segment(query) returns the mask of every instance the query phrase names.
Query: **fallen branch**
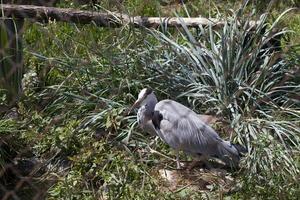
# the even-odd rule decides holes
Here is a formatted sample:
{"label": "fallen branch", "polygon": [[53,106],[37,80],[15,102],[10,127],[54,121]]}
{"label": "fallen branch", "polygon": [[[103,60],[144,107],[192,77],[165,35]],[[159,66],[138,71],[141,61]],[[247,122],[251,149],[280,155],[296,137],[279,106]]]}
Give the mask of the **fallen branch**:
{"label": "fallen branch", "polygon": [[129,24],[135,27],[158,27],[162,25],[169,27],[181,26],[182,21],[189,27],[197,27],[200,25],[205,26],[209,25],[216,26],[220,26],[224,25],[224,22],[214,18],[210,19],[198,17],[199,18],[188,18],[166,17],[146,17],[138,16],[132,17],[128,15],[113,12],[107,13],[79,10],[71,9],[50,7],[27,5],[21,5],[1,4],[0,8],[5,17],[26,18],[36,21],[47,23],[50,20],[54,20],[64,22],[70,22],[84,24],[88,24],[93,23],[99,26],[106,27],[118,27]]}

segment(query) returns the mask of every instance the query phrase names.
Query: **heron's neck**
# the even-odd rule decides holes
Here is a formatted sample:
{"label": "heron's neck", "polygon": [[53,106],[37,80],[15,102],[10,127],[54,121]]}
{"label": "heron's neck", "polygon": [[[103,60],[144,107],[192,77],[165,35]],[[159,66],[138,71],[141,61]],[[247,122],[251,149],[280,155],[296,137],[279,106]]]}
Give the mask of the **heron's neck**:
{"label": "heron's neck", "polygon": [[150,93],[142,103],[140,109],[141,114],[144,115],[145,118],[152,119],[153,112],[156,104],[157,103],[157,99],[154,93]]}
{"label": "heron's neck", "polygon": [[146,115],[146,117],[152,118],[153,113],[155,106],[157,102],[157,100],[155,96],[156,95],[150,95],[146,100],[145,104],[141,107],[143,107],[144,114]]}
{"label": "heron's neck", "polygon": [[156,102],[150,101],[152,102],[149,102],[143,106],[144,113],[147,117],[151,118],[153,114],[155,105],[156,105]]}

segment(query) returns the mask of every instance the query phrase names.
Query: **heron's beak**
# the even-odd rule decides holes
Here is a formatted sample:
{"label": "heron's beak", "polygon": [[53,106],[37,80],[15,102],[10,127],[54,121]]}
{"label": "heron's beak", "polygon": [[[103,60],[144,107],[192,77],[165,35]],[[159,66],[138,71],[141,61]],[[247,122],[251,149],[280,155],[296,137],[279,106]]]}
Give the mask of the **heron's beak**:
{"label": "heron's beak", "polygon": [[130,114],[132,110],[139,106],[141,104],[142,100],[138,100],[140,99],[136,100],[135,102],[128,111],[127,114],[128,116]]}

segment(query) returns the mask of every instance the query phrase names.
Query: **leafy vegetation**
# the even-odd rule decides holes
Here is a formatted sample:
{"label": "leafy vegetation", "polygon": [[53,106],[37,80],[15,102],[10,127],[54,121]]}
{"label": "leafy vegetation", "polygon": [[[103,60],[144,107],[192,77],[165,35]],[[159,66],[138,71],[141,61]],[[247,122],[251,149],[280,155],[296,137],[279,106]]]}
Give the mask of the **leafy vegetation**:
{"label": "leafy vegetation", "polygon": [[[267,26],[266,21],[268,15],[261,15],[260,20],[255,28],[251,28],[249,18],[243,16],[243,9],[235,13],[222,30],[214,31],[211,26],[207,30],[201,27],[196,36],[183,24],[182,38],[175,38],[171,35],[158,32],[152,32],[162,43],[150,49],[145,57],[153,61],[146,64],[157,74],[173,81],[173,86],[188,85],[188,89],[179,97],[187,97],[191,103],[196,109],[210,112],[220,116],[227,122],[228,126],[227,130],[232,130],[230,137],[247,146],[249,154],[245,159],[243,164],[247,171],[245,175],[248,179],[246,187],[254,188],[261,182],[269,183],[271,179],[275,177],[275,184],[265,184],[263,190],[273,191],[274,198],[280,195],[287,196],[295,194],[288,189],[275,188],[279,185],[297,185],[298,180],[299,168],[297,161],[299,157],[299,103],[296,99],[295,94],[299,94],[299,84],[294,77],[286,78],[286,72],[293,68],[295,63],[290,63],[276,56],[280,53],[276,43],[278,36],[286,34],[286,31],[271,33],[280,18],[276,19],[274,23]],[[274,43],[269,48],[270,43]],[[291,191],[295,191],[292,186]]]}
{"label": "leafy vegetation", "polygon": [[[299,77],[294,73],[299,67],[299,18],[292,10],[279,17],[285,7],[297,6],[293,0],[270,7],[270,13],[264,14],[253,2],[235,12],[227,12],[227,8],[236,8],[241,5],[234,1],[202,3],[204,1],[190,1],[183,5],[167,1],[152,1],[146,4],[138,0],[119,3],[112,1],[102,1],[97,4],[80,5],[67,1],[58,5],[66,7],[78,7],[85,9],[119,11],[148,16],[159,15],[195,16],[199,15],[225,18],[228,22],[223,28],[201,27],[196,30],[188,29],[183,22],[182,28],[161,31],[157,30],[136,29],[126,26],[118,29],[100,28],[93,25],[79,25],[55,22],[44,24],[25,22],[24,37],[24,60],[26,71],[23,80],[23,96],[18,104],[18,112],[6,113],[0,123],[0,134],[11,135],[4,143],[12,145],[10,149],[0,151],[1,158],[0,165],[5,168],[7,162],[15,162],[15,156],[9,156],[11,149],[16,151],[10,155],[22,154],[23,159],[33,158],[42,166],[32,174],[39,182],[33,182],[31,187],[36,188],[43,182],[47,191],[45,196],[49,199],[185,199],[221,198],[225,195],[237,199],[255,197],[261,199],[291,199],[299,197],[299,135],[300,118],[299,103]],[[139,130],[136,125],[135,116],[124,116],[124,112],[135,99],[140,89],[147,86],[154,88],[159,99],[168,98],[176,99],[200,113],[214,114],[223,119],[223,124],[214,126],[223,137],[231,139],[247,146],[249,152],[242,161],[240,171],[225,174],[234,177],[235,183],[227,193],[220,182],[215,181],[214,187],[200,187],[194,190],[187,186],[174,190],[169,189],[158,173],[159,169],[172,167],[174,163],[162,154],[173,156],[168,146]],[[249,27],[249,20],[261,19],[256,27]],[[31,151],[23,155],[22,147]],[[274,35],[274,27],[282,30]],[[293,20],[284,20],[287,14]],[[278,45],[275,49],[274,45],[282,44],[282,50]],[[285,25],[289,29],[280,29]],[[14,119],[11,114],[18,115]]]}

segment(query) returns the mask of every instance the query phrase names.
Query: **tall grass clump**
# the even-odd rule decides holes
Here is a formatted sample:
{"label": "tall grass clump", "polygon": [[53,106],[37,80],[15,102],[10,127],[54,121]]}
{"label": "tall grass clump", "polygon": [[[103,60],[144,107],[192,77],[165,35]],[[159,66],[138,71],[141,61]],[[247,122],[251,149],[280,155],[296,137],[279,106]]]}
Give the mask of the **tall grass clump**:
{"label": "tall grass clump", "polygon": [[0,19],[0,51],[1,49],[0,56],[0,93],[2,101],[1,104],[5,104],[11,106],[18,100],[21,93],[21,83],[23,70],[22,61],[22,46],[19,32],[23,24],[23,20],[5,19]]}
{"label": "tall grass clump", "polygon": [[[199,112],[204,111],[215,114],[228,123],[221,129],[226,131],[227,137],[246,146],[248,153],[241,164],[243,171],[243,195],[262,196],[270,198],[281,196],[285,198],[294,197],[299,191],[299,182],[300,118],[299,100],[296,99],[300,92],[300,86],[296,82],[293,70],[295,63],[289,59],[285,59],[280,46],[282,36],[286,35],[289,31],[284,29],[276,30],[278,22],[289,10],[285,11],[273,22],[268,21],[268,13],[262,14],[257,20],[254,13],[247,15],[243,12],[246,7],[242,7],[225,20],[223,28],[207,27],[198,27],[197,31],[189,30],[183,21],[180,34],[175,37],[170,34],[157,31],[151,31],[161,44],[155,45],[149,45],[149,50],[143,54],[141,62],[159,78],[167,79],[171,89],[178,89],[184,92],[178,97],[188,100]],[[252,19],[256,20],[256,25],[249,21]]]}
{"label": "tall grass clump", "polygon": [[[124,117],[123,112],[134,99],[132,92],[136,92],[146,84],[147,77],[135,59],[138,51],[142,49],[143,39],[150,36],[141,31],[136,31],[127,26],[119,29],[101,28],[92,25],[78,26],[70,24],[54,22],[48,25],[32,24],[25,33],[25,61],[28,67],[23,80],[24,86],[24,97],[20,105],[20,109],[26,129],[22,135],[25,141],[31,145],[33,154],[41,160],[47,166],[47,170],[41,179],[46,182],[54,180],[47,192],[48,199],[152,199],[159,194],[157,183],[149,172],[149,161],[139,162],[141,146],[145,146],[145,138],[140,138],[137,131],[133,130],[135,123],[135,117]],[[34,42],[36,38],[43,38],[40,42]],[[135,75],[139,73],[139,78]]]}

